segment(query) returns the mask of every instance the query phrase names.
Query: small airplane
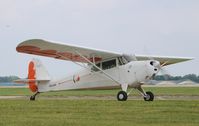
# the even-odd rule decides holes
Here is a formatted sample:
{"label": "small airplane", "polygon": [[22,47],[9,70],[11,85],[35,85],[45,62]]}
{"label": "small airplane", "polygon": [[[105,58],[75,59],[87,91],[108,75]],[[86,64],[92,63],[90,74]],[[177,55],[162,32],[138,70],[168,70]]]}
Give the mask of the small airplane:
{"label": "small airplane", "polygon": [[61,60],[65,60],[70,61],[82,67],[82,70],[73,74],[62,79],[52,79],[47,71],[43,65],[38,59],[34,59],[29,63],[28,70],[28,79],[22,79],[14,81],[20,83],[24,83],[28,84],[31,91],[36,93],[30,97],[30,100],[35,100],[36,96],[40,93],[51,91],[69,90],[80,89],[104,89],[121,88],[121,91],[118,92],[117,97],[118,101],[126,101],[131,92],[132,91],[127,92],[128,86],[139,91],[143,97],[145,101],[154,101],[154,94],[149,91],[145,92],[142,86],[144,84],[155,77],[163,68],[165,66],[194,59],[193,58],[183,57],[154,56],[134,55],[130,55],[124,54],[101,50],[84,47],[73,45],[60,43],[38,39],[32,39],[23,42],[19,44],[16,48],[17,52],[23,53],[49,57]]}

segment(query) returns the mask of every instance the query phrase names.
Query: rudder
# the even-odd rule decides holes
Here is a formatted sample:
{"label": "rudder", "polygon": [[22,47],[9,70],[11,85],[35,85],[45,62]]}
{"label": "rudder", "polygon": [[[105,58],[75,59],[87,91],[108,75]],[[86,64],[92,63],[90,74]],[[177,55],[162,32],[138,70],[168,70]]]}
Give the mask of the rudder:
{"label": "rudder", "polygon": [[50,81],[50,77],[47,71],[41,62],[37,59],[32,59],[34,60],[30,61],[28,68],[28,78],[29,82],[28,82],[30,90],[33,92],[37,92],[38,90],[38,81]]}

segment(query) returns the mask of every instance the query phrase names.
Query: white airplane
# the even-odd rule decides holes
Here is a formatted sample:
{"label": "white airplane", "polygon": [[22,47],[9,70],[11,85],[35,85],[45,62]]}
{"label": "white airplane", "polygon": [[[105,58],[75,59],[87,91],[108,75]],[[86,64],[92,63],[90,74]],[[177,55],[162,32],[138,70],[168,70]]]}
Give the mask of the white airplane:
{"label": "white airplane", "polygon": [[35,100],[36,95],[40,93],[51,91],[69,90],[76,89],[99,89],[116,88],[121,87],[121,91],[118,92],[117,97],[118,101],[126,101],[131,91],[127,92],[128,86],[139,91],[143,97],[145,101],[153,101],[154,97],[153,93],[149,91],[145,92],[141,86],[154,77],[155,77],[162,68],[163,67],[169,65],[190,60],[193,58],[179,57],[173,57],[132,55],[127,55],[118,53],[95,49],[66,44],[52,42],[39,39],[33,39],[22,42],[16,48],[17,52],[42,56],[51,57],[57,59],[70,61],[84,68],[84,69],[74,74],[64,78],[55,80],[51,78],[46,70],[40,61],[34,58],[29,64],[28,71],[28,79],[22,79],[15,81],[18,83],[27,83],[31,91],[35,93],[34,95],[30,97],[30,100]]}

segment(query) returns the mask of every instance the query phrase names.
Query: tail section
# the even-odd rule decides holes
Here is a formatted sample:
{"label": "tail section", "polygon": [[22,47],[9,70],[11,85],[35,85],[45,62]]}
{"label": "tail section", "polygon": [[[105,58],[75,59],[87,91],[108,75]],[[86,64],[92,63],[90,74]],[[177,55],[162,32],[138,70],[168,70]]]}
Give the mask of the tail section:
{"label": "tail section", "polygon": [[34,79],[42,81],[46,81],[51,79],[48,72],[47,71],[41,62],[37,59],[33,59],[29,64],[28,78],[29,76],[31,80],[33,77]]}
{"label": "tail section", "polygon": [[37,59],[33,59],[33,60],[29,62],[28,71],[28,78],[26,79],[22,79],[14,81],[14,82],[19,83],[23,83],[23,84],[25,83],[29,85],[29,89],[33,92],[38,92],[38,85],[40,84],[44,84],[48,83],[51,79],[47,71],[41,62]]}
{"label": "tail section", "polygon": [[38,90],[38,82],[46,81],[50,81],[50,77],[47,71],[41,62],[37,59],[32,59],[34,60],[30,61],[28,69],[28,78],[29,82],[28,82],[30,90],[33,92],[37,92]]}

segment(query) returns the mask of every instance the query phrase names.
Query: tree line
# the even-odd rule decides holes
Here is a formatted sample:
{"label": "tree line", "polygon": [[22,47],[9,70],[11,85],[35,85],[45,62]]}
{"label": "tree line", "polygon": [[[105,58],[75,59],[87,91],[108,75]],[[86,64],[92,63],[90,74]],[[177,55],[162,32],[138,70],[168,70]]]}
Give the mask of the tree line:
{"label": "tree line", "polygon": [[187,74],[189,75],[180,76],[176,76],[164,75],[160,75],[156,76],[154,80],[163,81],[167,80],[168,81],[172,81],[185,80],[189,80],[199,83],[199,76],[198,76],[195,74]]}
{"label": "tree line", "polygon": [[14,82],[12,81],[16,80],[20,78],[16,76],[3,76],[5,77],[0,77],[0,83],[5,82]]}

